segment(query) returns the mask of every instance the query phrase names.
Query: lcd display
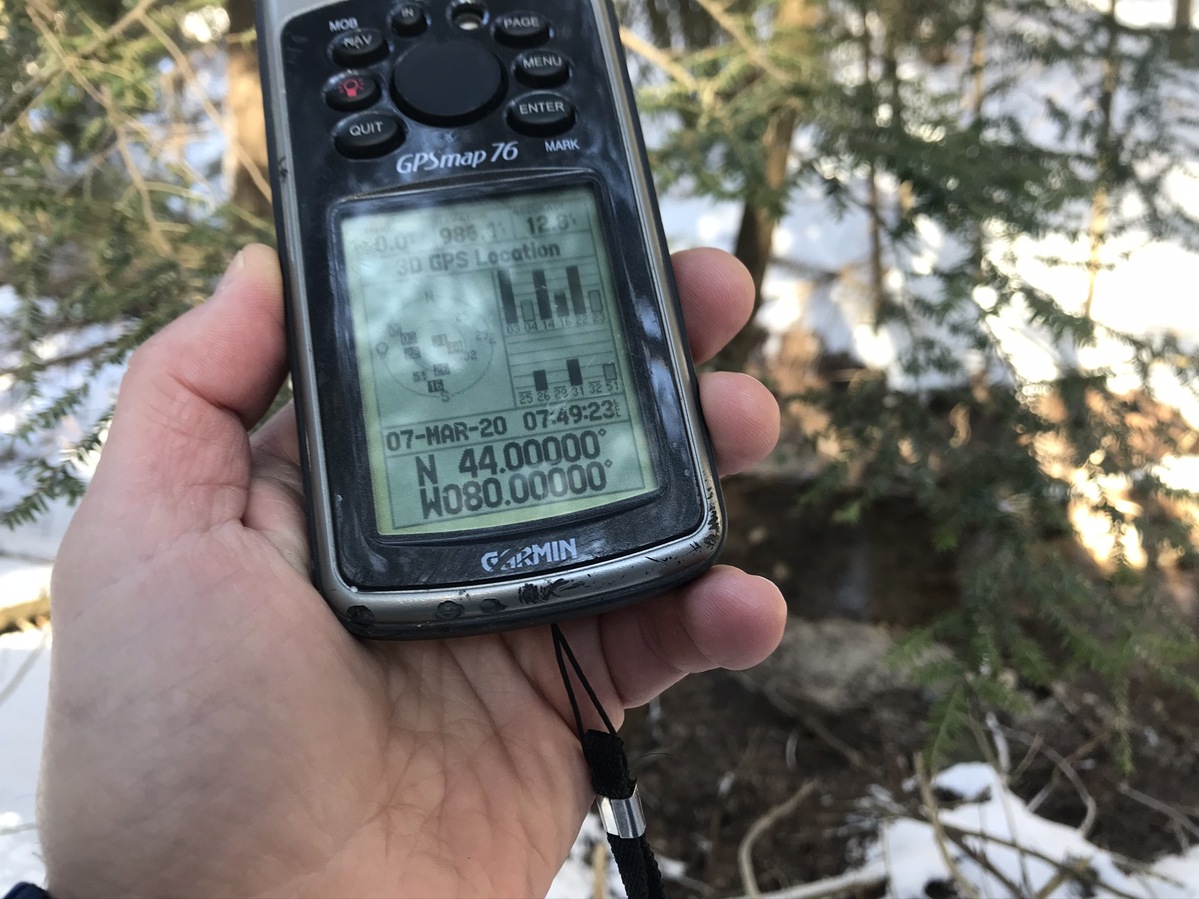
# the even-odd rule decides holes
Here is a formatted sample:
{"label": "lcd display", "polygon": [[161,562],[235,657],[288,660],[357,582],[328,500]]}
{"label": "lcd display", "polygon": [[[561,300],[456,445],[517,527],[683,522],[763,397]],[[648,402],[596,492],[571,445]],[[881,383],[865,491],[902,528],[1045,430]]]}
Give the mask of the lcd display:
{"label": "lcd display", "polygon": [[351,310],[378,531],[385,535],[413,535],[512,525],[596,508],[651,492],[657,484],[631,374],[631,366],[595,197],[590,188],[573,187],[530,194],[454,202],[446,205],[380,205],[378,200],[350,206],[338,220],[347,291]]}

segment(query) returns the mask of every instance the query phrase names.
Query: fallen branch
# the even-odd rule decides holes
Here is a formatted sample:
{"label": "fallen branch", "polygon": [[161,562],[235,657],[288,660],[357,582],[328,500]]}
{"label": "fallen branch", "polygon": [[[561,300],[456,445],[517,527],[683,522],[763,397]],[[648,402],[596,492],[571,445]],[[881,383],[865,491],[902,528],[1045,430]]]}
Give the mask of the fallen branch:
{"label": "fallen branch", "polygon": [[833,899],[837,897],[871,892],[885,886],[889,879],[886,862],[880,859],[869,863],[854,871],[817,881],[786,888],[761,895],[761,899]]}
{"label": "fallen branch", "polygon": [[947,846],[949,840],[947,836],[948,828],[941,820],[940,809],[932,788],[932,783],[925,767],[924,760],[920,754],[915,754],[914,759],[915,774],[919,787],[922,801],[925,805],[927,818],[933,829],[938,850],[947,869],[956,884],[969,899],[980,899],[980,895],[958,866]]}
{"label": "fallen branch", "polygon": [[1164,802],[1156,799],[1124,783],[1117,784],[1117,790],[1126,797],[1166,816],[1173,824],[1180,843],[1182,852],[1187,852],[1191,846],[1182,839],[1181,831],[1186,831],[1194,837],[1199,838],[1199,828],[1190,819],[1188,815],[1176,809]]}
{"label": "fallen branch", "polygon": [[760,686],[738,672],[735,679],[745,689],[764,698],[781,713],[794,719],[831,749],[846,759],[852,767],[866,772],[869,767],[863,754],[836,736],[814,716],[805,712],[794,703],[784,697],[770,685]]}
{"label": "fallen branch", "polygon": [[[1068,868],[1077,863],[1054,858],[1042,852],[1027,847],[1008,839],[942,822],[941,826],[945,832],[961,837],[979,839],[1021,852],[1046,863],[1057,869]],[[1138,898],[1115,887],[1103,880],[1089,868],[1083,873],[1074,875],[1082,882],[1094,888],[1101,888],[1122,899],[1138,899]],[[1162,882],[1169,882],[1164,877]]]}
{"label": "fallen branch", "polygon": [[[1043,743],[1039,738],[1013,728],[1007,728],[1008,733],[1033,745],[1038,746],[1041,752],[1054,763],[1057,772],[1061,773],[1071,783],[1085,807],[1086,811],[1083,821],[1075,828],[1080,836],[1087,838],[1097,818],[1098,810],[1097,804],[1068,758]],[[1049,784],[1025,806],[1029,812],[1035,812],[1053,786],[1052,778]],[[1076,750],[1072,757],[1078,754]]]}
{"label": "fallen branch", "polygon": [[[995,865],[990,860],[985,851],[977,850],[970,846],[966,838],[947,832],[948,839],[980,867],[986,870],[998,880],[1009,891],[1011,896],[1016,897],[1025,895],[1028,891],[1022,888],[1009,878]],[[1027,879],[1027,872],[1023,871],[1023,875]]]}
{"label": "fallen branch", "polygon": [[40,655],[46,645],[49,633],[48,629],[44,633],[41,641],[21,664],[8,682],[0,690],[0,706],[9,699],[32,670],[37,663]]}
{"label": "fallen branch", "polygon": [[603,840],[597,840],[593,848],[591,861],[593,878],[592,899],[606,899],[608,894],[607,885],[607,862],[606,845]]}
{"label": "fallen branch", "polygon": [[788,815],[804,801],[814,790],[817,784],[817,780],[808,780],[788,800],[771,809],[753,824],[742,840],[738,850],[738,862],[743,888],[747,896],[756,899],[762,896],[757,883],[752,860],[752,850],[758,839],[780,820]]}

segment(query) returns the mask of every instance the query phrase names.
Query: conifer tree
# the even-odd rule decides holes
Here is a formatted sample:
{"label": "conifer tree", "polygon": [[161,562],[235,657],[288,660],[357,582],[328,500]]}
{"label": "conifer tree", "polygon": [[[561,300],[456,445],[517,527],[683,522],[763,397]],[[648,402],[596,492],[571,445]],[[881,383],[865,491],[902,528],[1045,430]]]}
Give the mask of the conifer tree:
{"label": "conifer tree", "polygon": [[[972,700],[1012,708],[1021,702],[1016,685],[1043,686],[1063,674],[1082,670],[1103,673],[1117,708],[1126,708],[1130,678],[1145,669],[1199,695],[1199,684],[1182,673],[1199,645],[1154,590],[1157,572],[1132,566],[1126,548],[1136,543],[1151,557],[1195,564],[1194,524],[1183,496],[1155,476],[1155,460],[1186,450],[1191,430],[1154,396],[1161,376],[1194,387],[1199,355],[1170,335],[1119,334],[1095,314],[1093,292],[1118,257],[1114,245],[1135,232],[1196,249],[1196,219],[1166,188],[1194,155],[1194,95],[1199,76],[1165,53],[1170,32],[1135,29],[1119,21],[1118,6],[1036,0],[970,0],[930,5],[848,0],[823,5],[818,62],[796,67],[783,80],[730,37],[713,50],[678,56],[672,62],[688,74],[660,93],[664,105],[696,111],[693,129],[669,142],[661,155],[674,171],[708,167],[693,183],[719,197],[765,185],[756,139],[774,109],[802,102],[805,147],[775,207],[785,207],[787,188],[816,183],[826,192],[829,215],[864,213],[862,266],[877,330],[887,330],[899,350],[887,371],[863,371],[846,384],[825,385],[796,399],[821,411],[828,427],[812,441],[839,446],[808,498],[839,497],[846,518],[869,515],[875,502],[898,494],[912,497],[935,525],[930,553],[953,551],[959,561],[962,603],[911,636],[906,656],[914,661],[933,639],[954,648],[923,672],[944,688],[937,714],[938,751],[961,729]],[[1115,540],[1105,569],[1089,570],[1070,549],[1068,510],[1082,508],[1105,517]],[[1072,250],[1038,264],[1080,272],[1077,295],[1054,295],[1040,286],[1019,241],[1053,234]],[[1056,373],[1033,372],[1012,353],[1012,333],[1028,333],[1047,346]],[[1093,360],[1096,343],[1122,347],[1135,385]],[[702,103],[733,83],[738,109],[719,118],[702,114]],[[779,91],[767,99],[739,89],[745,83]],[[1058,95],[1042,89],[1046,80],[1064,86]],[[738,28],[763,18],[747,10]],[[1136,502],[1116,495],[1122,484]]]}
{"label": "conifer tree", "polygon": [[83,490],[77,464],[96,448],[105,420],[83,422],[82,440],[62,457],[44,437],[85,407],[94,377],[183,310],[202,299],[236,247],[247,238],[269,238],[269,224],[259,216],[224,202],[217,140],[223,113],[209,94],[221,73],[221,50],[203,30],[220,27],[220,9],[192,0],[173,2],[97,0],[28,0],[0,7],[0,76],[11,88],[0,102],[0,167],[5,185],[0,201],[0,283],[13,286],[13,300],[0,312],[0,383],[17,417],[4,454],[20,461],[27,492],[0,503],[0,518],[9,525],[31,519],[56,497],[76,498]]}

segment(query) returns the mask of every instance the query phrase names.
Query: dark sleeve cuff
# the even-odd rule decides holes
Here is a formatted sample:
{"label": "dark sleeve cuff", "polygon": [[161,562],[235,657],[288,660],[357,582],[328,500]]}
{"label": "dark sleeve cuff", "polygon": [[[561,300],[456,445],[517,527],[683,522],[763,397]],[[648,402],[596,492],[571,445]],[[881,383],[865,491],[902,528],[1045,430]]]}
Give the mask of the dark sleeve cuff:
{"label": "dark sleeve cuff", "polygon": [[14,886],[6,895],[3,899],[51,899],[50,895],[43,889],[33,884],[22,882]]}

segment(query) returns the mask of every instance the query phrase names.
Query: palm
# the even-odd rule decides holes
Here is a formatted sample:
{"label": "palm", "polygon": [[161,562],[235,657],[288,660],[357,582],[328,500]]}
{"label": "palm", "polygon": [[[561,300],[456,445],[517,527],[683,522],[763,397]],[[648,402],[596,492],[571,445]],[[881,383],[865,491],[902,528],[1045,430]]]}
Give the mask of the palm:
{"label": "palm", "polygon": [[[276,272],[266,251],[255,250],[233,284],[150,342],[130,366],[102,463],[59,554],[53,587],[55,640],[40,819],[51,892],[126,895],[531,895],[544,892],[580,822],[590,793],[546,628],[436,642],[364,643],[343,631],[309,582],[294,419],[285,411],[248,438],[283,373],[284,357]],[[777,641],[781,605],[771,585],[719,568],[679,593],[569,625],[568,637],[613,719],[693,669],[751,664]],[[709,379],[704,405],[723,468],[738,469],[760,457],[772,442],[771,411],[758,386],[727,379]],[[702,357],[732,333],[718,302],[723,259],[680,283],[702,282],[696,354]]]}
{"label": "palm", "polygon": [[[327,748],[342,766],[354,764],[360,777],[340,795],[349,814],[344,853],[365,855],[349,863],[349,871],[375,873],[363,862],[384,847],[390,859],[382,882],[367,880],[348,890],[357,894],[402,892],[405,878],[416,876],[430,894],[464,895],[478,892],[484,883],[497,895],[532,895],[555,874],[589,799],[567,698],[551,652],[547,627],[451,641],[364,644],[337,630],[331,643],[316,622],[297,623],[296,639],[302,648],[288,682],[320,670],[340,694],[359,697],[362,705],[340,704],[338,718],[314,708],[305,690],[290,693],[302,699],[295,711],[298,734],[316,728],[331,738]],[[302,539],[302,513],[293,490],[281,486],[301,477],[292,461],[276,457],[275,434],[283,434],[285,453],[293,420],[286,414],[262,433],[259,468],[270,472],[252,482],[245,520],[263,530],[245,535],[253,543],[260,533],[285,546]],[[625,704],[613,686],[597,637],[604,624],[621,616],[577,621],[570,634],[605,704],[619,720]],[[305,590],[316,615],[328,617],[322,602],[297,570],[297,583],[280,583],[289,596]],[[345,875],[316,890],[347,889]],[[346,746],[387,747],[381,752],[359,754]],[[295,772],[304,781],[309,772]]]}

